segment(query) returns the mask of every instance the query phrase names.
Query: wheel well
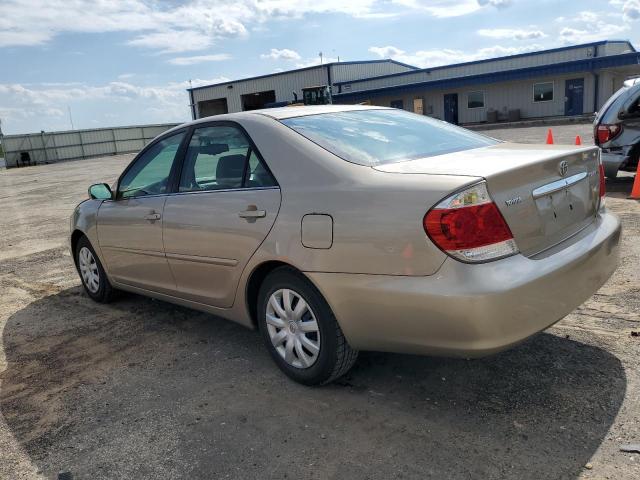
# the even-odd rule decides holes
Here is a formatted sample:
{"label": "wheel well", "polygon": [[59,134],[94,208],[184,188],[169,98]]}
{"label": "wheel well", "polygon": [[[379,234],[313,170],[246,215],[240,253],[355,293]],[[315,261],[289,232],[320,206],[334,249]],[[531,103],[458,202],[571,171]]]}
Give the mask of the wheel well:
{"label": "wheel well", "polygon": [[247,306],[253,326],[257,328],[257,303],[259,291],[262,284],[267,275],[279,267],[288,267],[297,271],[299,271],[289,264],[279,261],[268,261],[258,266],[252,273],[247,283],[246,296],[246,300]]}
{"label": "wheel well", "polygon": [[71,236],[71,252],[75,263],[75,253],[77,244],[80,239],[84,234],[82,231],[78,230],[74,230],[74,231]]}

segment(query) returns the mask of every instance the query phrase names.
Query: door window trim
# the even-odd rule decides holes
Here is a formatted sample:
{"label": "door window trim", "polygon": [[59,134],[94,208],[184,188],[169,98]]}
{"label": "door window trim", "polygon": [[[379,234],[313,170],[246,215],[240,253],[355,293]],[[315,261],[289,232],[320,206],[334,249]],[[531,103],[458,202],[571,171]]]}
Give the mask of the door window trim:
{"label": "door window trim", "polygon": [[[179,159],[179,164],[176,168],[175,175],[173,178],[173,183],[170,183],[170,190],[167,194],[174,195],[181,195],[209,193],[255,190],[261,190],[280,189],[279,182],[255,144],[253,140],[244,127],[238,122],[227,120],[212,120],[214,121],[200,122],[191,124],[185,137],[185,141],[181,146],[179,150],[181,154]],[[191,141],[194,131],[201,128],[217,127],[219,126],[225,126],[237,128],[246,138],[249,144],[249,148],[245,157],[245,162],[243,176],[243,185],[248,165],[251,152],[255,153],[273,179],[276,185],[267,187],[243,187],[226,189],[206,190],[184,191],[179,191],[179,184],[186,156],[186,152]]]}
{"label": "door window trim", "polygon": [[167,191],[164,193],[147,195],[138,198],[147,198],[167,195],[173,193],[175,182],[175,175],[178,165],[181,165],[186,148],[185,140],[190,137],[189,133],[190,127],[186,127],[176,130],[171,130],[164,133],[148,144],[140,151],[122,172],[116,182],[115,199],[111,201],[117,201],[128,200],[122,198],[120,190],[121,180],[143,155],[150,149],[158,143],[172,136],[180,134],[184,135],[174,157],[169,175]]}

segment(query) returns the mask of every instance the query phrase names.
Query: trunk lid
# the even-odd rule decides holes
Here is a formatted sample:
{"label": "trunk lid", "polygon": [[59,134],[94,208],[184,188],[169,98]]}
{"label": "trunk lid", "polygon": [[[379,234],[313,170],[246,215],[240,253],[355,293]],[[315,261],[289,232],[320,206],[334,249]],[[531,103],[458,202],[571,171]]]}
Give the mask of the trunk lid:
{"label": "trunk lid", "polygon": [[593,222],[599,205],[599,149],[595,147],[581,147],[554,145],[529,145],[503,143],[493,146],[403,162],[376,166],[374,168],[382,172],[408,174],[455,175],[485,178],[490,194],[510,227],[519,250],[526,256],[532,256],[557,244],[578,232]]}

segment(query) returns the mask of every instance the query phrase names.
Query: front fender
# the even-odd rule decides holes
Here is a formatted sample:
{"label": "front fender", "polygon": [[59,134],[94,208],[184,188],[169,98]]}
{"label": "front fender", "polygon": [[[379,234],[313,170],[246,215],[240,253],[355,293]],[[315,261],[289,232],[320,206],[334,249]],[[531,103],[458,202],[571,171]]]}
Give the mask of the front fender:
{"label": "front fender", "polygon": [[69,246],[72,254],[72,258],[75,258],[75,252],[73,252],[72,240],[74,232],[79,231],[83,233],[89,240],[93,248],[98,256],[103,267],[107,270],[107,266],[104,260],[100,247],[98,236],[97,226],[98,212],[103,200],[89,199],[77,205],[72,214],[70,220]]}

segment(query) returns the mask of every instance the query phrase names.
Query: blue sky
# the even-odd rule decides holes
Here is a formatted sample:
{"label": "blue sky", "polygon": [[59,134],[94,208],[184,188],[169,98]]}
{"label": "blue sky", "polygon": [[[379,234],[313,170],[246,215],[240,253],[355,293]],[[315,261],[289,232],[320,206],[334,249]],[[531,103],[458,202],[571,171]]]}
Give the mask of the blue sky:
{"label": "blue sky", "polygon": [[0,0],[0,117],[4,134],[70,129],[69,108],[76,128],[185,121],[190,118],[186,89],[190,79],[194,86],[310,65],[319,62],[318,52],[322,51],[326,61],[392,58],[422,67],[440,65],[606,39],[628,39],[640,47],[640,0],[299,0]]}

